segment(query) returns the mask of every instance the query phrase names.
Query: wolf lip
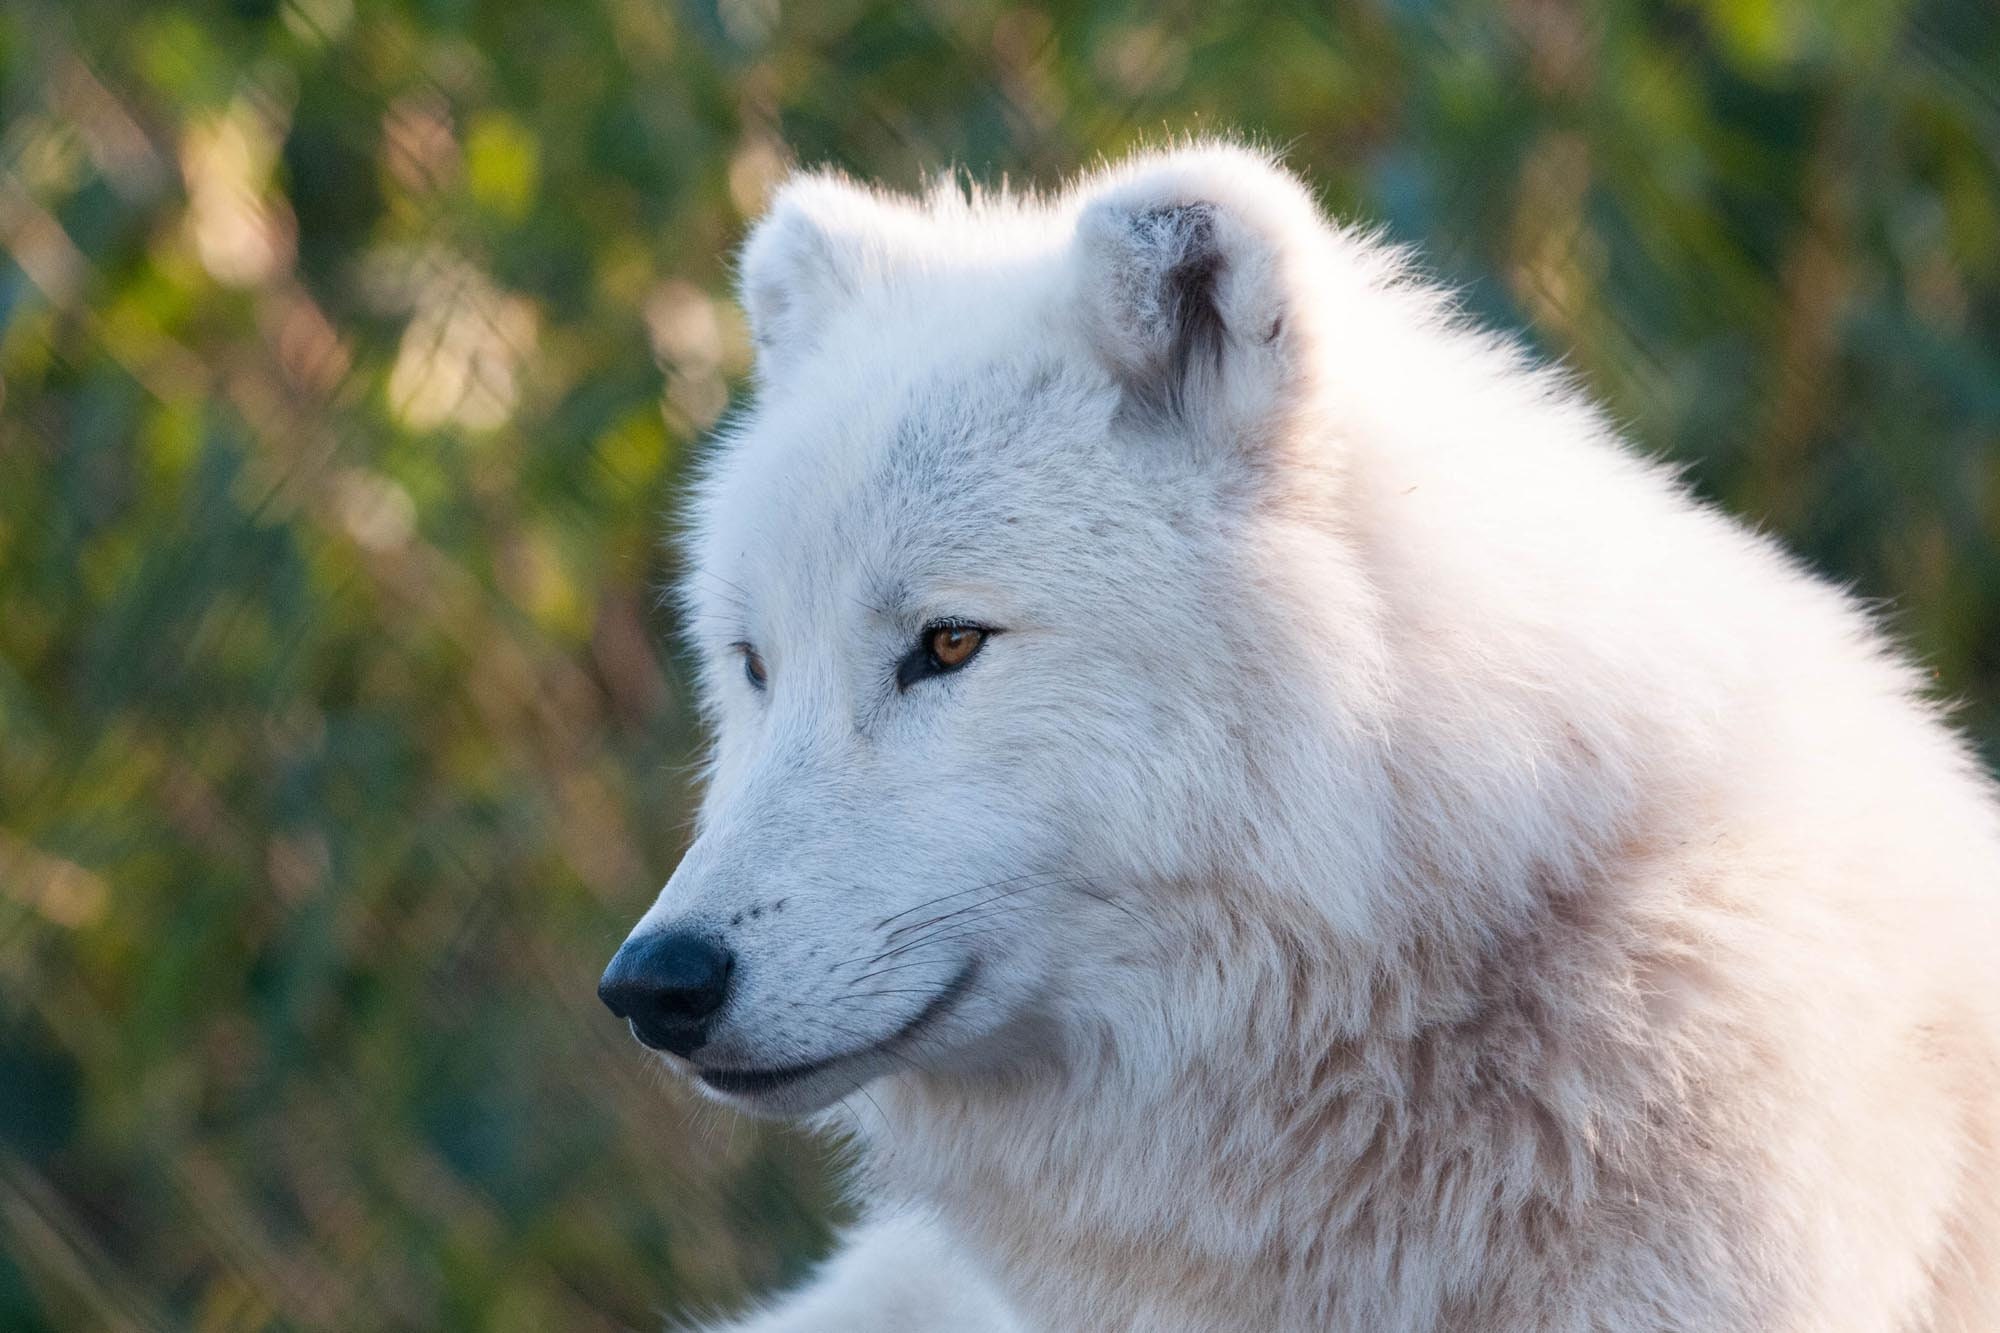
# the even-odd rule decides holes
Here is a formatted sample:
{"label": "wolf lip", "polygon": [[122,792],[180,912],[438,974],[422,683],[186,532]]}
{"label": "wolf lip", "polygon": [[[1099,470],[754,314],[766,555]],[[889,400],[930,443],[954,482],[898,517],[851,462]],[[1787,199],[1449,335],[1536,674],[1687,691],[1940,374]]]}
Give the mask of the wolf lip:
{"label": "wolf lip", "polygon": [[834,1057],[828,1060],[799,1065],[766,1069],[702,1069],[697,1071],[699,1078],[712,1089],[726,1093],[750,1095],[771,1091],[806,1078],[844,1057]]}
{"label": "wolf lip", "polygon": [[979,967],[973,959],[925,1004],[918,1013],[889,1036],[877,1042],[811,1062],[787,1066],[737,1069],[697,1068],[696,1075],[713,1090],[729,1094],[752,1095],[769,1092],[803,1080],[843,1062],[895,1048],[944,1015],[970,990]]}

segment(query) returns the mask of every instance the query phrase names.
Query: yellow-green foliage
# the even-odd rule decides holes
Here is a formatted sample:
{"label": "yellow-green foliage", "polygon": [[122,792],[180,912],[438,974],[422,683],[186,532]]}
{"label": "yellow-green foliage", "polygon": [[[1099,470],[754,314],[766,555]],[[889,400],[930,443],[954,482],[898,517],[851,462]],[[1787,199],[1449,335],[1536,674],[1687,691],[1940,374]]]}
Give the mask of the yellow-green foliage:
{"label": "yellow-green foliage", "polygon": [[600,967],[681,849],[697,742],[660,589],[669,500],[747,366],[726,257],[790,150],[905,186],[947,164],[981,177],[1050,178],[1149,135],[1243,129],[1282,146],[1336,210],[1418,244],[1474,310],[1566,360],[1646,446],[1893,612],[1992,756],[2000,738],[2000,10],[1980,0],[1348,1],[1315,6],[839,0],[14,0],[0,16],[0,1328],[643,1328],[798,1271],[837,1211],[819,1150],[668,1092],[591,994]]}

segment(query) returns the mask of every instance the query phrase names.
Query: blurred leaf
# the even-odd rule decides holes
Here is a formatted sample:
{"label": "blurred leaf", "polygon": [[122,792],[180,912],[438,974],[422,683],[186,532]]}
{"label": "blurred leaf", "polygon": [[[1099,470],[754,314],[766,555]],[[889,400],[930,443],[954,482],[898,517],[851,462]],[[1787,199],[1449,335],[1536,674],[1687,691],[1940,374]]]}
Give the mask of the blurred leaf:
{"label": "blurred leaf", "polygon": [[907,187],[940,168],[1042,180],[1171,133],[1243,131],[1279,146],[1339,214],[1413,244],[1473,312],[1567,362],[1636,440],[1892,613],[1991,760],[2000,747],[2000,13],[1980,0],[1687,1],[1397,0],[1320,7],[1102,3],[443,0],[26,0],[0,14],[0,1015],[0,1327],[649,1328],[799,1272],[827,1243],[836,1209],[822,1150],[786,1132],[724,1121],[660,1082],[591,995],[598,969],[681,851],[698,739],[658,591],[674,558],[659,545],[692,457],[749,368],[728,256],[791,154]]}

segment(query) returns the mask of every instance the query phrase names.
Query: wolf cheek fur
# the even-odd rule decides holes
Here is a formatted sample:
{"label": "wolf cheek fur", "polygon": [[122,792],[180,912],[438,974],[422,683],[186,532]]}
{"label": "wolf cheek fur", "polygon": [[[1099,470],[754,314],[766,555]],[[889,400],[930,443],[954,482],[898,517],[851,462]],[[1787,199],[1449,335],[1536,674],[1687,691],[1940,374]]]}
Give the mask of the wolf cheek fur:
{"label": "wolf cheek fur", "polygon": [[[890,196],[823,174],[794,179],[745,247],[741,287],[759,347],[757,403],[715,448],[692,506],[684,608],[716,740],[697,840],[634,938],[686,930],[728,952],[727,990],[678,1065],[723,1100],[758,1114],[815,1114],[858,1137],[871,1219],[815,1281],[743,1329],[1989,1330],[2000,1326],[1999,828],[1992,789],[1857,606],[1630,454],[1570,385],[1464,325],[1392,250],[1323,221],[1305,188],[1258,153],[1213,143],[1133,158],[1051,195]],[[979,638],[940,671],[898,672],[942,625]]]}

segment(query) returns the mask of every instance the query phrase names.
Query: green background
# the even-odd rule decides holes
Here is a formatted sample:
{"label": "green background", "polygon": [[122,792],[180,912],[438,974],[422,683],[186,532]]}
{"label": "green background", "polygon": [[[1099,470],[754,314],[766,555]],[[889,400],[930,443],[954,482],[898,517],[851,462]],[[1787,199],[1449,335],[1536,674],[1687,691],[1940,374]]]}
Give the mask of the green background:
{"label": "green background", "polygon": [[2000,745],[2000,10],[1985,0],[1629,3],[1360,0],[1331,7],[752,0],[241,0],[237,3],[9,0],[0,18],[0,1281],[0,1328],[651,1328],[800,1271],[840,1209],[823,1148],[702,1106],[661,1079],[593,999],[595,976],[684,844],[697,738],[659,589],[674,571],[666,515],[693,454],[747,369],[727,257],[789,153],[907,186],[938,167],[1045,181],[1164,133],[1241,129],[1281,146],[1334,210],[1417,244],[1475,312],[1570,363],[1644,447],[1683,463],[1694,485],[1885,607],[1992,759]]}

